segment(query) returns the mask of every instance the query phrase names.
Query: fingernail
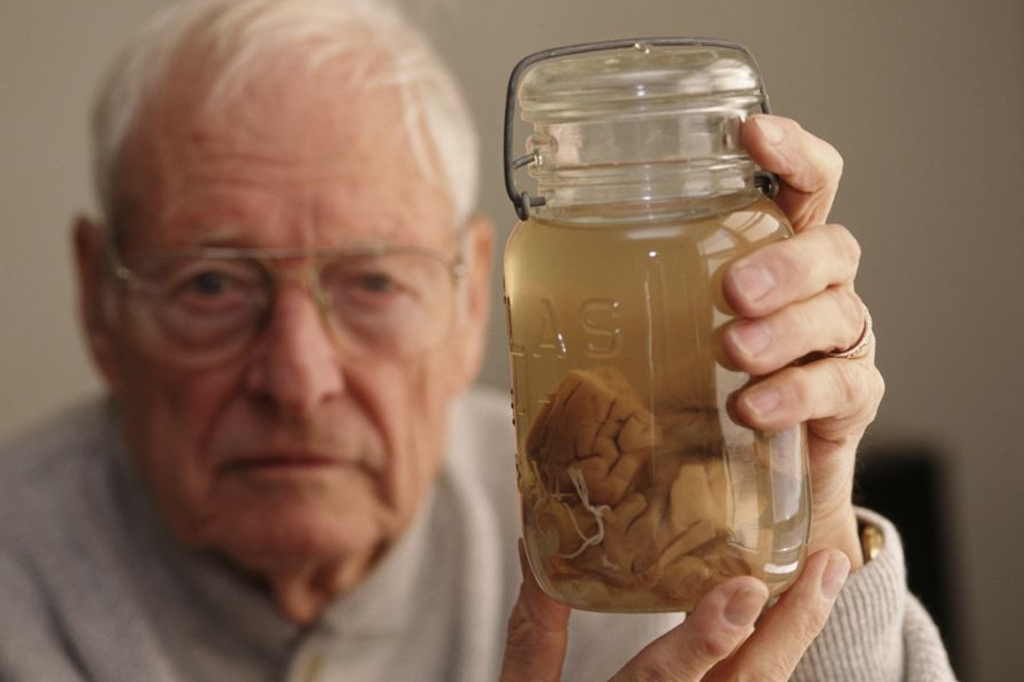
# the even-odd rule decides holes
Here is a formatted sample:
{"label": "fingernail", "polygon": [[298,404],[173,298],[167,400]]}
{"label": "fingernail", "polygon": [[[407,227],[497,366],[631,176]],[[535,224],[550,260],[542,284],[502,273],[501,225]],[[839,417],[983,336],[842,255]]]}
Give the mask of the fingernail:
{"label": "fingernail", "polygon": [[732,277],[741,294],[751,302],[758,301],[774,288],[776,283],[774,278],[770,271],[760,266],[752,265],[744,265],[735,269],[732,273]]}
{"label": "fingernail", "polygon": [[781,402],[781,394],[776,389],[770,388],[755,388],[743,398],[749,409],[753,411],[757,417],[765,417],[770,414],[778,407]]}
{"label": "fingernail", "polygon": [[777,145],[782,142],[784,135],[784,129],[777,123],[769,118],[759,117],[754,119],[766,142],[772,145]]}
{"label": "fingernail", "polygon": [[727,621],[736,627],[747,627],[751,625],[760,613],[765,603],[765,597],[760,591],[749,588],[741,588],[735,592],[729,600],[724,610],[724,615]]}
{"label": "fingernail", "polygon": [[821,585],[822,596],[829,601],[835,599],[844,584],[849,573],[850,565],[849,559],[845,555],[840,554],[831,557],[827,566],[822,576]]}
{"label": "fingernail", "polygon": [[739,324],[733,329],[732,336],[733,343],[746,355],[752,357],[759,355],[771,345],[773,339],[767,325],[756,322]]}

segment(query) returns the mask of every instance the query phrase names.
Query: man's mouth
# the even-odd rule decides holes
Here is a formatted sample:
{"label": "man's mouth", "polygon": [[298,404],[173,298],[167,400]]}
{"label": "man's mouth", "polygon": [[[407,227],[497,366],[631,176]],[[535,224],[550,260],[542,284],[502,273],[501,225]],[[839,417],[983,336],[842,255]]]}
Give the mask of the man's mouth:
{"label": "man's mouth", "polygon": [[307,468],[340,467],[342,463],[335,459],[320,457],[260,456],[229,461],[222,467],[223,471],[260,469]]}
{"label": "man's mouth", "polygon": [[279,451],[256,453],[232,458],[223,463],[219,468],[222,473],[247,472],[259,473],[257,472],[313,471],[344,468],[356,465],[355,461],[350,461],[342,456],[303,450]]}

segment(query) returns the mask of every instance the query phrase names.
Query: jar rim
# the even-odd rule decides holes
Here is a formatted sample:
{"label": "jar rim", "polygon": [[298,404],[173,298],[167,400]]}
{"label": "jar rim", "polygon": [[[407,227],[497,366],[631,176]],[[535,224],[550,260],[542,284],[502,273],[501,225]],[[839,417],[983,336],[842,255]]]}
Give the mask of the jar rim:
{"label": "jar rim", "polygon": [[521,77],[517,93],[522,119],[533,122],[579,116],[580,111],[603,112],[629,109],[653,112],[688,108],[723,97],[762,100],[763,90],[757,66],[750,54],[741,49],[720,45],[695,44],[673,45],[649,44],[639,41],[632,46],[592,52],[572,53],[539,61],[528,67]]}

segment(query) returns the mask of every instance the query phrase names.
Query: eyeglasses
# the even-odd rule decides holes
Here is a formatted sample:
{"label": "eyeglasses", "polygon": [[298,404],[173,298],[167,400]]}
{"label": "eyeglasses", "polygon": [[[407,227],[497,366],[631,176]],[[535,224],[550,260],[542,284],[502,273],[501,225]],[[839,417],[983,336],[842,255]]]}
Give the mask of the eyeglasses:
{"label": "eyeglasses", "polygon": [[180,365],[208,367],[234,358],[250,347],[270,319],[282,279],[303,279],[335,344],[356,356],[407,358],[425,352],[441,341],[450,325],[455,309],[457,283],[466,274],[463,258],[425,248],[376,244],[347,249],[272,249],[188,248],[153,251],[136,256],[126,265],[112,245],[106,250],[112,274],[132,296],[126,309],[146,348]]}

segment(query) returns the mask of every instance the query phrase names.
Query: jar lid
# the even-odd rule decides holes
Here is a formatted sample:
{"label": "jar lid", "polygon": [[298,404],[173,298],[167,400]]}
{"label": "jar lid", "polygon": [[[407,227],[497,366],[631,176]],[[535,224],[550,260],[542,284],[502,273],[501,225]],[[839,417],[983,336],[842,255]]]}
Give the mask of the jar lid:
{"label": "jar lid", "polygon": [[521,75],[518,96],[522,118],[526,121],[561,120],[594,116],[597,112],[670,110],[679,107],[681,103],[708,98],[737,97],[760,102],[764,96],[757,66],[750,54],[737,45],[696,40],[678,44],[665,44],[654,39],[638,41],[629,46],[597,51],[574,52],[546,58],[534,63]]}

